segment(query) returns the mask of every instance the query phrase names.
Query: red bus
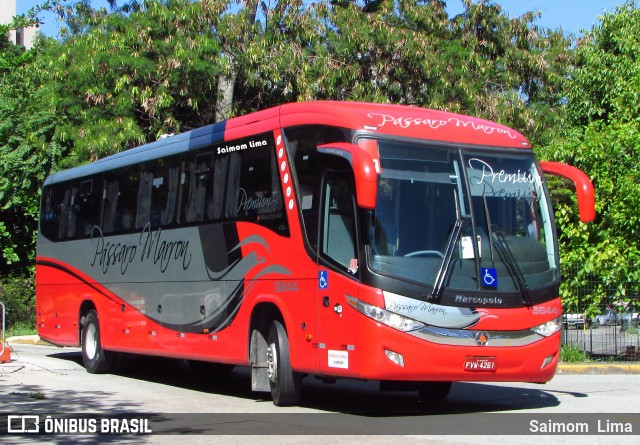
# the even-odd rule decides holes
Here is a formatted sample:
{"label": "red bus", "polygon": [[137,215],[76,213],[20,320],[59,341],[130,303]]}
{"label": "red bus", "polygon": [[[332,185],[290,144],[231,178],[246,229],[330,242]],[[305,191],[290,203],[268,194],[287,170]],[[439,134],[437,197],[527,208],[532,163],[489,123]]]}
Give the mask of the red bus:
{"label": "red bus", "polygon": [[381,381],[381,389],[417,390],[423,398],[446,398],[453,381],[510,381],[547,382],[555,374],[560,346],[561,310],[557,240],[544,171],[575,181],[582,221],[594,219],[594,190],[584,172],[562,164],[537,162],[529,142],[518,132],[495,123],[456,114],[406,106],[337,102],[313,102],[288,104],[228,120],[128,150],[93,163],[51,175],[44,183],[37,249],[37,323],[39,336],[59,346],[81,346],[84,364],[90,373],[109,372],[118,353],[134,353],[186,359],[195,367],[250,366],[253,390],[271,392],[275,405],[296,404],[300,401],[303,377],[313,375],[329,381],[341,377]]}

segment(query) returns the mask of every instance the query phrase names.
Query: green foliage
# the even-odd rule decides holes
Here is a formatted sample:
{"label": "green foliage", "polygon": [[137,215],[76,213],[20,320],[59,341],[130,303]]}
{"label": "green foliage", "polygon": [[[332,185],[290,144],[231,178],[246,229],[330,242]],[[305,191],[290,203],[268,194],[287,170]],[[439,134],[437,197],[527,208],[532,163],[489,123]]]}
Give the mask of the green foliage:
{"label": "green foliage", "polygon": [[48,397],[46,393],[42,391],[37,391],[29,393],[29,398],[31,399],[40,400],[44,400],[48,399]]}
{"label": "green foliage", "polygon": [[35,234],[37,223],[40,189],[45,177],[57,168],[58,161],[67,152],[65,144],[58,136],[58,128],[65,118],[57,112],[54,99],[50,95],[46,84],[50,78],[49,68],[42,55],[49,47],[59,45],[51,40],[39,39],[32,50],[24,52],[12,59],[11,68],[0,72],[0,156],[0,222],[0,249],[4,262],[0,262],[0,273],[24,273],[33,263]]}
{"label": "green foliage", "polygon": [[580,363],[589,361],[588,355],[584,352],[580,350],[578,346],[574,345],[566,344],[561,346],[560,355],[560,362],[567,363]]}
{"label": "green foliage", "polygon": [[54,51],[48,53],[51,65],[56,67],[51,84],[57,98],[57,107],[70,119],[59,130],[72,147],[70,165],[97,159],[156,138],[163,133],[173,133],[212,123],[214,111],[216,78],[221,74],[219,59],[221,45],[215,34],[215,30],[227,6],[225,2],[193,2],[186,0],[167,1],[146,1],[141,9],[127,15],[121,12],[106,14],[95,13],[87,19],[90,27],[86,32],[72,34]]}
{"label": "green foliage", "polygon": [[640,175],[636,168],[640,163],[640,121],[639,117],[640,90],[640,11],[634,1],[621,6],[613,13],[604,15],[601,20],[581,41],[576,51],[576,63],[570,74],[572,81],[567,84],[567,125],[560,128],[554,141],[542,150],[543,157],[568,163],[579,167],[591,177],[596,189],[596,202],[597,218],[594,224],[585,225],[578,222],[574,202],[563,190],[562,183],[553,193],[556,204],[556,220],[560,230],[561,262],[565,271],[578,271],[567,276],[561,290],[565,302],[574,303],[578,296],[568,290],[581,282],[587,281],[599,283],[581,302],[583,310],[595,309],[617,283],[616,296],[637,295],[640,291],[633,283],[640,283],[640,238],[637,231],[640,226]]}
{"label": "green foliage", "polygon": [[17,277],[5,277],[0,279],[0,301],[5,305],[6,315],[5,326],[7,331],[17,325],[28,326],[33,330],[35,326],[35,297],[34,282],[33,278]]}
{"label": "green foliage", "polygon": [[7,329],[5,333],[5,337],[8,338],[18,336],[25,336],[36,335],[37,331],[36,327],[34,323],[26,322],[16,322]]}
{"label": "green foliage", "polygon": [[[318,45],[312,41],[300,47],[311,47],[316,65],[306,69],[312,77],[300,91],[299,97],[403,103],[476,115],[510,125],[524,132],[535,141],[544,139],[549,124],[557,122],[557,112],[562,100],[562,87],[571,58],[569,48],[570,41],[559,32],[539,29],[533,23],[537,15],[530,13],[510,20],[499,6],[487,1],[465,2],[466,12],[450,20],[444,9],[444,2],[423,2],[406,0],[398,2],[378,2],[372,13],[362,13],[360,4],[353,2],[332,8],[315,7],[322,26],[316,28],[321,38]],[[298,86],[304,81],[298,77]]]}

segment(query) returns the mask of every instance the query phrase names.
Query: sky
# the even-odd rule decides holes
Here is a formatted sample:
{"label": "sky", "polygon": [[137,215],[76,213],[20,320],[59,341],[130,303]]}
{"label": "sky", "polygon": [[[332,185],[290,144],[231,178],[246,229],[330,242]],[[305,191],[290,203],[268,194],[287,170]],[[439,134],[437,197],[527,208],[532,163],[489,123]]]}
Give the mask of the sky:
{"label": "sky", "polygon": [[[598,21],[598,17],[606,12],[613,12],[616,6],[622,4],[625,0],[494,0],[494,2],[502,6],[511,17],[517,17],[528,11],[539,10],[542,14],[536,23],[540,26],[555,29],[560,28],[577,36],[591,29]],[[41,32],[48,36],[57,36],[58,25],[52,15],[45,15],[40,18],[45,23],[41,25]],[[17,0],[17,14],[24,14],[35,5],[42,3],[42,0]],[[447,0],[448,11],[451,17],[463,11],[462,0]],[[94,7],[107,5],[106,0],[92,0]],[[267,4],[277,0],[266,0]]]}

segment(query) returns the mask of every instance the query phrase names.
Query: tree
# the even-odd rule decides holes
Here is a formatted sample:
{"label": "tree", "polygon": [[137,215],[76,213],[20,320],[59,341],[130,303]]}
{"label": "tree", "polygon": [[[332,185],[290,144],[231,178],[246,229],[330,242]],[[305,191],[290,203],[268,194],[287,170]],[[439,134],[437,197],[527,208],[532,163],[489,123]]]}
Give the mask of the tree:
{"label": "tree", "polygon": [[[567,107],[566,124],[555,139],[543,151],[544,156],[575,165],[589,174],[596,189],[597,218],[594,224],[583,225],[578,222],[573,203],[564,193],[556,193],[556,218],[560,227],[561,259],[565,271],[575,272],[574,283],[589,280],[599,284],[590,294],[581,297],[584,303],[595,307],[617,284],[616,296],[637,295],[640,290],[640,239],[637,234],[640,223],[640,175],[637,170],[640,160],[640,123],[638,119],[640,103],[640,10],[635,2],[627,2],[612,12],[602,16],[599,23],[578,43],[575,66],[570,73],[571,81],[566,88]],[[568,292],[570,281],[563,288],[563,297],[574,303],[577,296]]]}
{"label": "tree", "polygon": [[340,2],[334,7],[320,11],[322,42],[312,50],[325,57],[325,72],[313,92],[315,97],[364,100],[411,104],[481,116],[517,128],[536,141],[543,140],[550,124],[557,123],[557,112],[562,102],[562,86],[570,61],[570,40],[560,32],[537,28],[533,23],[537,16],[534,12],[510,19],[498,5],[487,1],[474,2],[465,0],[465,12],[449,20],[442,1],[389,0],[376,2]]}
{"label": "tree", "polygon": [[[65,148],[56,138],[56,130],[65,118],[56,114],[48,96],[46,84],[50,76],[46,64],[42,63],[41,55],[48,45],[56,43],[39,38],[31,51],[17,50],[14,45],[1,53],[10,66],[0,71],[0,155],[0,245],[4,262],[0,262],[0,272],[24,273],[31,265],[35,254],[34,245],[38,213],[40,188],[46,176],[57,168],[57,163],[65,153]],[[6,56],[13,53],[13,59]]]}
{"label": "tree", "polygon": [[73,147],[70,163],[75,164],[97,159],[156,138],[162,134],[182,131],[214,122],[216,80],[222,73],[219,55],[221,50],[216,34],[217,26],[227,7],[227,2],[213,1],[192,2],[187,0],[154,1],[148,0],[127,15],[121,9],[106,15],[91,14],[92,25],[84,32],[71,34],[65,38],[59,51],[50,53],[52,65],[56,67],[52,81],[58,99],[57,110],[70,118],[61,131]]}

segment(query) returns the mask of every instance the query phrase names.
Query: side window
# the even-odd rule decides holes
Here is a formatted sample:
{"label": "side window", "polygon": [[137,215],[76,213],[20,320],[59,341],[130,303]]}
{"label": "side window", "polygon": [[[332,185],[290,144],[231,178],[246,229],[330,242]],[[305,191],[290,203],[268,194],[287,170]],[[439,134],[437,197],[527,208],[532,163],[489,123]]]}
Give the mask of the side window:
{"label": "side window", "polygon": [[63,198],[60,208],[60,214],[59,216],[60,220],[58,234],[58,239],[62,240],[67,239],[74,238],[76,231],[76,216],[75,201],[78,188],[68,183],[62,190],[61,189]]}
{"label": "side window", "polygon": [[229,171],[225,210],[225,219],[254,222],[270,228],[281,234],[289,235],[284,208],[284,201],[280,184],[280,179],[273,141],[273,136],[269,134],[255,136],[235,146],[248,147],[228,153]]}
{"label": "side window", "polygon": [[94,226],[98,226],[100,223],[101,184],[101,182],[98,177],[81,181],[77,193],[74,197],[74,202],[73,206],[75,213],[75,226],[76,224],[75,236],[79,238],[85,238],[91,236]]}
{"label": "side window", "polygon": [[135,228],[141,230],[150,222],[151,196],[153,184],[153,173],[149,167],[150,166],[143,166],[140,171],[138,190],[137,206]]}
{"label": "side window", "polygon": [[141,185],[139,179],[138,167],[134,167],[106,173],[104,181],[102,230],[104,234],[111,233],[120,233],[133,231],[138,214],[137,205],[137,199],[140,192]]}
{"label": "side window", "polygon": [[68,238],[68,219],[71,200],[71,185],[68,183],[56,184],[47,188],[44,193],[43,205],[41,219],[41,229],[43,234],[50,239],[55,240],[63,240]]}
{"label": "side window", "polygon": [[289,156],[294,165],[294,173],[296,180],[296,187],[307,241],[313,250],[317,250],[319,219],[321,181],[323,173],[329,168],[322,156],[317,151],[317,145],[333,142],[347,142],[351,140],[351,130],[342,128],[318,125],[305,125],[286,128],[284,132],[286,139]]}
{"label": "side window", "polygon": [[151,222],[153,227],[166,227],[174,224],[178,195],[180,168],[179,158],[175,157],[167,159],[160,159],[156,164],[154,169],[152,185]]}
{"label": "side window", "polygon": [[194,154],[183,162],[183,169],[181,177],[180,214],[179,223],[188,224],[206,221],[211,222],[219,221],[222,215],[224,189],[227,161],[226,157],[214,159],[213,152]]}
{"label": "side window", "polygon": [[348,178],[347,172],[339,175],[333,174],[328,174],[324,183],[322,211],[322,227],[321,254],[337,263],[353,274],[357,272],[356,226],[353,188]]}
{"label": "side window", "polygon": [[40,218],[40,229],[42,234],[46,237],[52,240],[57,239],[59,220],[59,215],[60,209],[58,204],[53,200],[57,197],[54,194],[54,186],[50,186],[44,189],[43,194],[42,204]]}
{"label": "side window", "polygon": [[99,225],[100,217],[100,202],[101,190],[99,177],[94,177],[86,180],[56,184],[47,188],[44,192],[43,204],[41,219],[41,229],[44,235],[53,240],[64,240],[90,237],[94,225]]}
{"label": "side window", "polygon": [[149,222],[153,228],[170,226],[174,223],[178,195],[180,168],[179,158],[163,158],[151,163],[143,165],[141,169],[138,193],[138,206],[136,216],[136,229],[143,229]]}

